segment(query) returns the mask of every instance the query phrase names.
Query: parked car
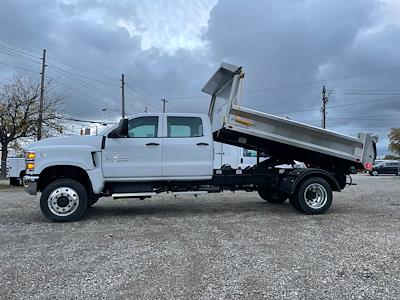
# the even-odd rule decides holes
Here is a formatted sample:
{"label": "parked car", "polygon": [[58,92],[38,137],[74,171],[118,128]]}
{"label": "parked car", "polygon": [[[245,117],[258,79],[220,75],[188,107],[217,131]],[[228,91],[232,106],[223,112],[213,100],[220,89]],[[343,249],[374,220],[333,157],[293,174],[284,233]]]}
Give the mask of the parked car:
{"label": "parked car", "polygon": [[373,168],[369,173],[372,176],[377,176],[380,174],[391,174],[400,175],[400,162],[398,161],[386,161],[374,165]]}

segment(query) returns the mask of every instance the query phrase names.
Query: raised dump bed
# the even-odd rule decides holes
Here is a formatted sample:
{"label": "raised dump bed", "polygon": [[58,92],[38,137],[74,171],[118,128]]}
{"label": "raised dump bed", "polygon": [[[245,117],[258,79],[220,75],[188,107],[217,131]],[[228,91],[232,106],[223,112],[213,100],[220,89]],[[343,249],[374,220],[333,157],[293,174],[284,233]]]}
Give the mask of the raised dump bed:
{"label": "raised dump bed", "polygon": [[298,160],[315,167],[319,167],[329,170],[336,170],[348,173],[351,168],[358,169],[371,169],[376,155],[376,145],[378,136],[367,133],[359,133],[357,137],[352,137],[273,115],[242,107],[238,102],[238,93],[240,82],[245,77],[241,67],[223,63],[203,88],[202,91],[212,96],[209,111],[214,138],[217,141],[242,147],[262,151],[273,157],[282,161]]}

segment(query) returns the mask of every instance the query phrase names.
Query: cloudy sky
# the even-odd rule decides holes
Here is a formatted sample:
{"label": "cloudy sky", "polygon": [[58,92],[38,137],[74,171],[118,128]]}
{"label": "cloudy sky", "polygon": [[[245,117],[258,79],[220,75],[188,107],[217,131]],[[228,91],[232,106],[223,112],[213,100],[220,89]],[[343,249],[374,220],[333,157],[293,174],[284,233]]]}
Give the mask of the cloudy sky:
{"label": "cloudy sky", "polygon": [[39,79],[41,49],[46,49],[48,54],[46,76],[54,80],[60,90],[68,89],[71,98],[65,108],[65,113],[71,117],[92,120],[117,120],[120,109],[120,77],[123,72],[127,80],[126,95],[128,112],[161,111],[161,97],[168,100],[167,111],[207,112],[209,98],[199,91],[222,61],[243,66],[246,73],[244,85],[242,105],[304,122],[316,126],[320,126],[321,88],[325,84],[329,92],[328,115],[328,129],[352,135],[360,131],[374,132],[380,136],[379,154],[387,153],[387,134],[390,127],[400,127],[400,0],[298,0],[243,1],[239,0],[151,0],[114,1],[110,0],[2,0],[0,4],[0,80],[5,81],[16,73],[25,73]]}

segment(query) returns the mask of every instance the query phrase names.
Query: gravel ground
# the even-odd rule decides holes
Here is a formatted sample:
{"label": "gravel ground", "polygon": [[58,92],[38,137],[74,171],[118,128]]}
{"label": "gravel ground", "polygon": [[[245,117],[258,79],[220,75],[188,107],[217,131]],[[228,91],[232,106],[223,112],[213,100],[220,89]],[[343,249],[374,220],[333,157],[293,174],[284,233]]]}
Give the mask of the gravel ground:
{"label": "gravel ground", "polygon": [[49,223],[42,216],[38,206],[38,199],[27,195],[21,188],[0,187],[0,299],[45,299],[49,298],[66,299],[118,299],[125,298],[158,299],[263,298],[276,299],[400,299],[400,178],[388,176],[374,177],[355,175],[353,181],[358,184],[334,195],[334,203],[326,215],[310,216],[297,213],[288,203],[274,206],[261,200],[256,193],[228,193],[194,197],[178,197],[161,195],[145,201],[100,199],[81,221],[73,223]]}

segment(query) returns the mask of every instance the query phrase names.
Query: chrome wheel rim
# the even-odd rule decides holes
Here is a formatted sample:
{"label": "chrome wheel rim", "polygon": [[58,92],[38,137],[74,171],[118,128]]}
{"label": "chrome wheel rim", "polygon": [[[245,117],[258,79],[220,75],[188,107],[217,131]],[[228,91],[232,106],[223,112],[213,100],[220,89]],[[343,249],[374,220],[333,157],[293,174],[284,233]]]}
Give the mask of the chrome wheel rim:
{"label": "chrome wheel rim", "polygon": [[79,197],[76,191],[69,187],[59,187],[54,190],[48,197],[48,207],[52,213],[58,216],[68,216],[72,214],[77,210],[79,203]]}
{"label": "chrome wheel rim", "polygon": [[376,171],[372,171],[372,175],[375,176],[379,175],[378,174],[378,172]]}
{"label": "chrome wheel rim", "polygon": [[304,192],[304,196],[305,202],[310,208],[315,209],[319,209],[323,207],[326,203],[328,200],[328,193],[325,187],[322,185],[318,183],[314,183],[309,185],[308,185]]}

